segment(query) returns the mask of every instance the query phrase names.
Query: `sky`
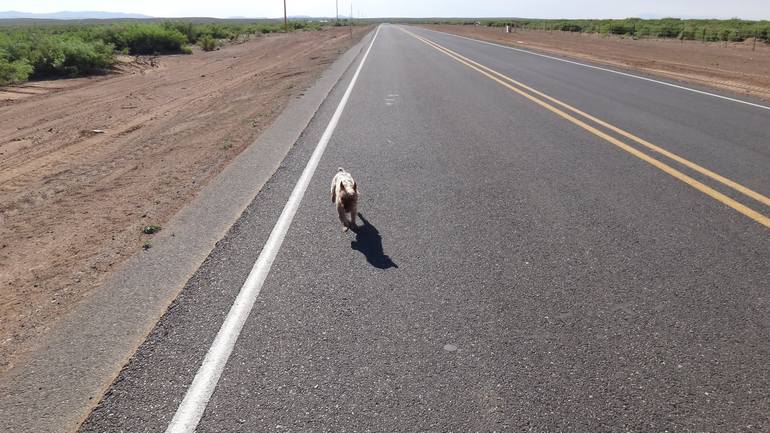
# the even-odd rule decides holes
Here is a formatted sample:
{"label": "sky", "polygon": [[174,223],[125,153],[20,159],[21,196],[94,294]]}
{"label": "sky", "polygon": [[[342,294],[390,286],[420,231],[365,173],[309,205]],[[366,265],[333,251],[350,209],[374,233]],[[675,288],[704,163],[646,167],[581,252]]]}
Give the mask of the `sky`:
{"label": "sky", "polygon": [[[354,16],[371,18],[380,17],[516,17],[539,18],[620,18],[631,17],[654,18],[666,17],[699,18],[717,18],[770,19],[770,0],[584,0],[578,1],[568,0],[339,0],[340,14],[349,14],[352,1]],[[278,17],[283,15],[283,0],[226,0],[204,1],[176,0],[1,0],[0,10],[13,10],[25,12],[90,11],[103,11],[145,14],[158,17],[206,16],[223,18],[236,16],[255,17]],[[335,16],[335,0],[287,0],[288,15]]]}

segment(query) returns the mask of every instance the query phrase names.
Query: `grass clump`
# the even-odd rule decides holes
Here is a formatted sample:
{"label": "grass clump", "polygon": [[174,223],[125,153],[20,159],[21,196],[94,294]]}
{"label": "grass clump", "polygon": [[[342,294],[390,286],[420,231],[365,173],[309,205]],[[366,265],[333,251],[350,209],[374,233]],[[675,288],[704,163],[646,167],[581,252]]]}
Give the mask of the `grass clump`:
{"label": "grass clump", "polygon": [[149,225],[144,227],[142,231],[143,231],[144,234],[153,234],[158,232],[161,230],[161,226],[157,225]]}

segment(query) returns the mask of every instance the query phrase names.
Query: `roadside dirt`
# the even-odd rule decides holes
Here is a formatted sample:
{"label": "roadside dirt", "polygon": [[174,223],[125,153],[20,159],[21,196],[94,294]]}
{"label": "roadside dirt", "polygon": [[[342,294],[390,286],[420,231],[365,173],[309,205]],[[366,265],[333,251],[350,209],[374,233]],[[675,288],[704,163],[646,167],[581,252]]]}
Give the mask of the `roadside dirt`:
{"label": "roadside dirt", "polygon": [[[12,360],[98,285],[101,280],[129,256],[141,250],[152,237],[141,232],[146,225],[162,225],[231,160],[266,128],[293,97],[299,96],[338,55],[352,46],[348,28],[265,36],[215,51],[126,61],[119,73],[100,77],[32,83],[0,90],[0,305],[0,372],[12,366]],[[358,28],[353,43],[361,38],[368,29]]]}
{"label": "roadside dirt", "polygon": [[570,57],[584,59],[619,67],[632,69],[659,76],[718,88],[770,100],[770,45],[757,42],[756,51],[752,51],[753,40],[737,43],[708,43],[661,39],[634,39],[555,31],[518,31],[508,34],[499,28],[453,25],[427,25],[426,28],[523,48],[528,48]]}

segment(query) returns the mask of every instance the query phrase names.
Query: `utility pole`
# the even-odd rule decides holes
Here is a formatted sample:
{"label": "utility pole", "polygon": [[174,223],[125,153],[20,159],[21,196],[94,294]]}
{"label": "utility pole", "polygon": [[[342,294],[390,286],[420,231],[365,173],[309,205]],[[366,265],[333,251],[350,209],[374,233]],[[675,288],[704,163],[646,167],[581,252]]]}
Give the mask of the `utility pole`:
{"label": "utility pole", "polygon": [[335,0],[336,12],[336,18],[335,23],[338,23],[339,21],[339,0]]}
{"label": "utility pole", "polygon": [[286,0],[284,0],[284,22],[285,32],[288,33],[288,22],[287,15]]}
{"label": "utility pole", "polygon": [[353,5],[352,0],[351,0],[350,9],[350,35],[352,41],[353,35]]}

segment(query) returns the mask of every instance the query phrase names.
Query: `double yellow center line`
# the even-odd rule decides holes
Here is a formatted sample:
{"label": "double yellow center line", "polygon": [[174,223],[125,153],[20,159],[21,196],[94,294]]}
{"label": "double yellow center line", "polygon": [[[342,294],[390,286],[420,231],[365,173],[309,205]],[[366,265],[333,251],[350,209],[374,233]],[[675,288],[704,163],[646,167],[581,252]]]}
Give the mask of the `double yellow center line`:
{"label": "double yellow center line", "polygon": [[401,28],[401,30],[457,61],[475,70],[490,79],[576,125],[597,136],[683,182],[765,226],[770,228],[770,218],[723,194],[676,169],[646,154],[559,108],[560,107],[583,118],[635,142],[647,149],[664,156],[692,170],[718,182],[766,206],[770,206],[770,198],[662,148],[606,122],[483,65],[478,63],[428,39]]}

